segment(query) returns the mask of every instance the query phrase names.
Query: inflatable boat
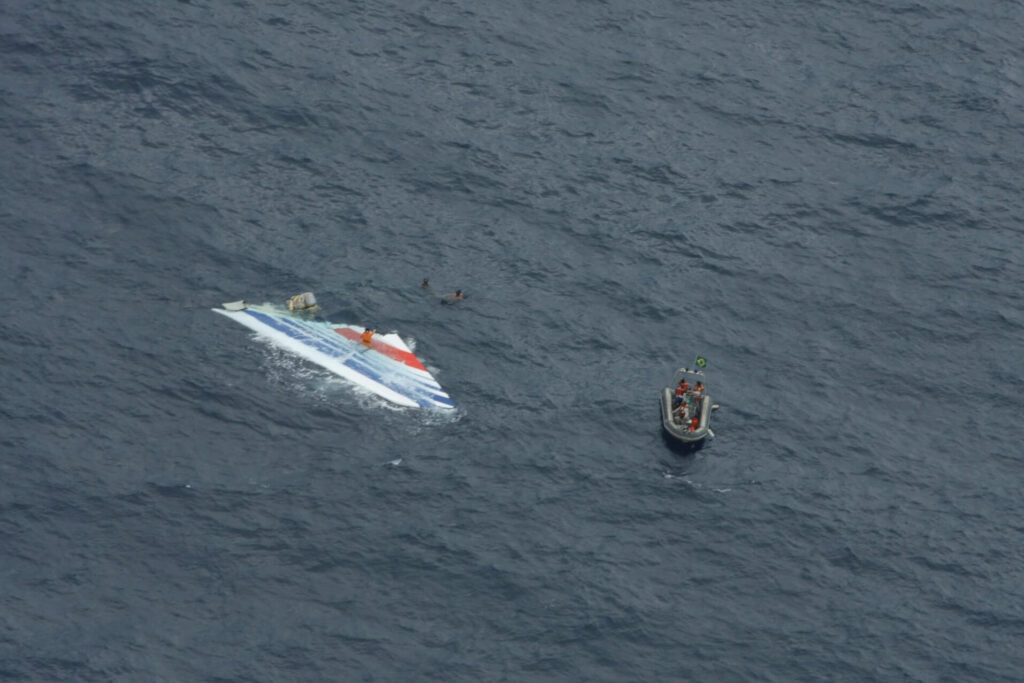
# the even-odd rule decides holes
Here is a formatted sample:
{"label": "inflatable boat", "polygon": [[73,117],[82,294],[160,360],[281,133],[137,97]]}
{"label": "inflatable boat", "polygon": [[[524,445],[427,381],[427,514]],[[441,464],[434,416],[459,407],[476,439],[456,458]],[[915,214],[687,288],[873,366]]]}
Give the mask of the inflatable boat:
{"label": "inflatable boat", "polygon": [[682,444],[689,446],[699,446],[709,435],[713,436],[710,427],[710,417],[714,407],[709,396],[702,371],[681,368],[675,372],[669,386],[662,389],[660,400],[663,429],[667,436]]}

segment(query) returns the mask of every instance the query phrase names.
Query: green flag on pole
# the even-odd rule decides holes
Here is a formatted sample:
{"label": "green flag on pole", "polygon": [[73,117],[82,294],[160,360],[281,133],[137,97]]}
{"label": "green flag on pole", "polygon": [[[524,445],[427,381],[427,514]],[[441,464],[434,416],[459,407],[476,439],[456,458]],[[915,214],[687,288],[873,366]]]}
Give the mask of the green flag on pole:
{"label": "green flag on pole", "polygon": [[698,356],[695,361],[696,366],[700,368],[706,368],[707,362],[705,358],[701,356]]}

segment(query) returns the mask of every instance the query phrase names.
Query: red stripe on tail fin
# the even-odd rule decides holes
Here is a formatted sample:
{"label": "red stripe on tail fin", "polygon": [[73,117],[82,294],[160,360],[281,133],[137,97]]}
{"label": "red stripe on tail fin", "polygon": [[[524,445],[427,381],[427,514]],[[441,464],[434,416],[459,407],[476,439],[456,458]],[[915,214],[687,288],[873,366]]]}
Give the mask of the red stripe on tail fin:
{"label": "red stripe on tail fin", "polygon": [[[376,351],[388,357],[414,368],[427,372],[426,369],[415,355],[408,351],[393,346],[374,337],[371,341],[371,348]],[[348,339],[362,343],[361,334],[350,328],[340,327],[333,330]]]}

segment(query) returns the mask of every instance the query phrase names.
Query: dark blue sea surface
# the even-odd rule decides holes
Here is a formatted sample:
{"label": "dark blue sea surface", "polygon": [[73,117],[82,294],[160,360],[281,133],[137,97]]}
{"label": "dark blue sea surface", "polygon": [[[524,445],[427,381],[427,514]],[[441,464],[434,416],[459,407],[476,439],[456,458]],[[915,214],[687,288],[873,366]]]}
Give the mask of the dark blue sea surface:
{"label": "dark blue sea surface", "polygon": [[[913,2],[588,0],[512,3],[480,2],[5,0],[0,6],[0,497],[0,681],[1020,681],[1024,675],[1024,409],[1024,4],[1007,0]],[[268,344],[209,309],[232,299],[281,302],[306,289],[317,293],[327,319],[399,331],[459,405],[454,416],[395,408]],[[677,451],[661,435],[657,397],[675,369],[706,356],[715,438],[695,454]],[[442,307],[440,296],[461,287],[468,299]]]}

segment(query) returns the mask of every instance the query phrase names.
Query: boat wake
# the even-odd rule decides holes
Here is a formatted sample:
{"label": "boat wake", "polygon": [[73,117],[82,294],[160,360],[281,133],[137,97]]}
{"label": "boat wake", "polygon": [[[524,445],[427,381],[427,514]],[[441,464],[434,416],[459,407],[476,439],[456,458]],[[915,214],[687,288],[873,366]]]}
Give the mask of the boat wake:
{"label": "boat wake", "polygon": [[753,480],[735,483],[716,483],[712,484],[697,482],[689,478],[690,471],[676,473],[666,470],[662,472],[663,478],[669,480],[677,480],[679,483],[695,490],[706,491],[714,493],[729,493],[734,491],[734,489],[762,485],[762,482]]}

